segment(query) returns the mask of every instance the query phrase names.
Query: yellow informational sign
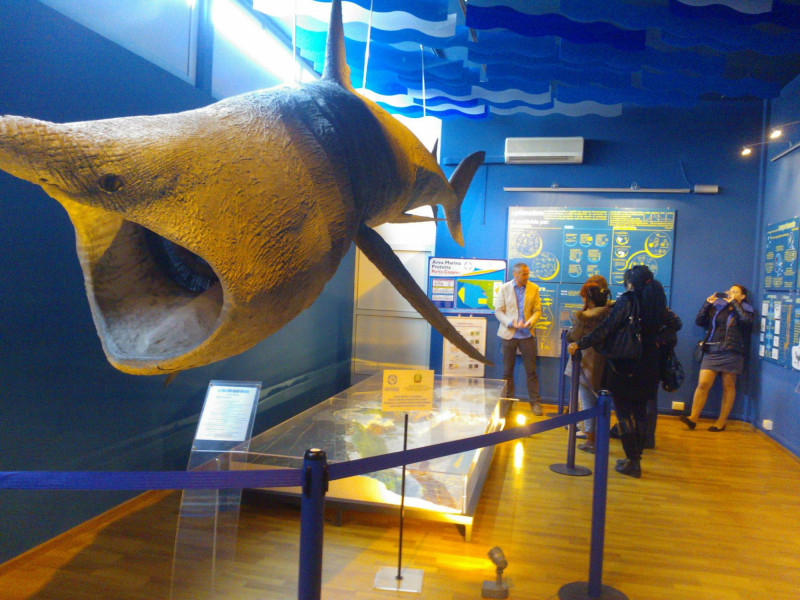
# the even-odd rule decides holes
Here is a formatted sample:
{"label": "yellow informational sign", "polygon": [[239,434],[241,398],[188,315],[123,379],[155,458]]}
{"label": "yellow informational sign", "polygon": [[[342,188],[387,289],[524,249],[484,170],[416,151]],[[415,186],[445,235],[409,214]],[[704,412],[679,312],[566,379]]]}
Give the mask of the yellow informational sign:
{"label": "yellow informational sign", "polygon": [[434,376],[434,370],[385,370],[383,377],[382,400],[382,411],[415,411],[432,410],[433,406]]}

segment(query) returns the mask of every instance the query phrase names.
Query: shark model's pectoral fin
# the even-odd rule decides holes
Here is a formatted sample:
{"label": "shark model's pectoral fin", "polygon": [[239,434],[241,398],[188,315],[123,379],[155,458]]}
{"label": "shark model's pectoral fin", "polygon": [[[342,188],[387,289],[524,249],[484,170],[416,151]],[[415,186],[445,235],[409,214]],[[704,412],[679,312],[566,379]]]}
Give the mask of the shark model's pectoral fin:
{"label": "shark model's pectoral fin", "polygon": [[436,217],[431,217],[406,213],[391,220],[390,223],[395,224],[422,223],[433,223],[444,220]]}
{"label": "shark model's pectoral fin", "polygon": [[449,180],[449,182],[457,197],[457,202],[451,206],[444,206],[445,215],[448,229],[453,239],[460,245],[464,245],[460,214],[462,202],[477,170],[483,163],[485,156],[485,152],[481,151],[472,154],[462,160],[453,173]]}
{"label": "shark model's pectoral fin", "polygon": [[377,232],[362,224],[355,237],[355,242],[358,247],[386,278],[421,315],[441,334],[469,357],[489,365],[493,364],[460,334],[424,293],[391,248]]}

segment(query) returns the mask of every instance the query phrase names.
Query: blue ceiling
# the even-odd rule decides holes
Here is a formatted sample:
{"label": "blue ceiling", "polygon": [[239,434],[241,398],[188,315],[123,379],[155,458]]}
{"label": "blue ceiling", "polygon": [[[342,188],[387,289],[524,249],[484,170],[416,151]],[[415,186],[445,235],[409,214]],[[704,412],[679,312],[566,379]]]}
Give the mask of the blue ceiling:
{"label": "blue ceiling", "polygon": [[[800,0],[469,0],[358,0],[343,3],[347,52],[354,88],[363,88],[365,69],[368,94],[390,112],[413,116],[485,118],[492,114],[512,113],[619,116],[629,106],[659,106],[690,107],[708,99],[767,99],[776,97],[784,86],[800,73]],[[298,53],[318,72],[322,71],[330,0],[254,0],[254,8],[290,41],[293,34]]]}

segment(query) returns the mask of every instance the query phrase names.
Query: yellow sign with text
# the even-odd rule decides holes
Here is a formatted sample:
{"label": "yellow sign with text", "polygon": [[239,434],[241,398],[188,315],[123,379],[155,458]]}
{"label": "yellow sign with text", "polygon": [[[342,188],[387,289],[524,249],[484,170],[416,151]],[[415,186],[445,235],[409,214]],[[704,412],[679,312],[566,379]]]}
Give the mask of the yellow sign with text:
{"label": "yellow sign with text", "polygon": [[382,401],[382,411],[428,411],[433,409],[434,375],[434,370],[385,370],[383,376]]}

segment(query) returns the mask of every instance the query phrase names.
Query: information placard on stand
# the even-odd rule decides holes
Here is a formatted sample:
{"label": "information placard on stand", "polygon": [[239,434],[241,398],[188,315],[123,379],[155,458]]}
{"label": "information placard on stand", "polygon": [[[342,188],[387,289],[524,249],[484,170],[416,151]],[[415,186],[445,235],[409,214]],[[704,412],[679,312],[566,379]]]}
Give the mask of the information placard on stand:
{"label": "information placard on stand", "polygon": [[[183,491],[174,551],[170,600],[217,600],[215,585],[218,560],[233,559],[241,498],[241,489],[202,490],[189,489]],[[261,382],[210,381],[189,459],[188,470],[220,471],[229,470],[231,450],[247,453],[261,389]]]}

